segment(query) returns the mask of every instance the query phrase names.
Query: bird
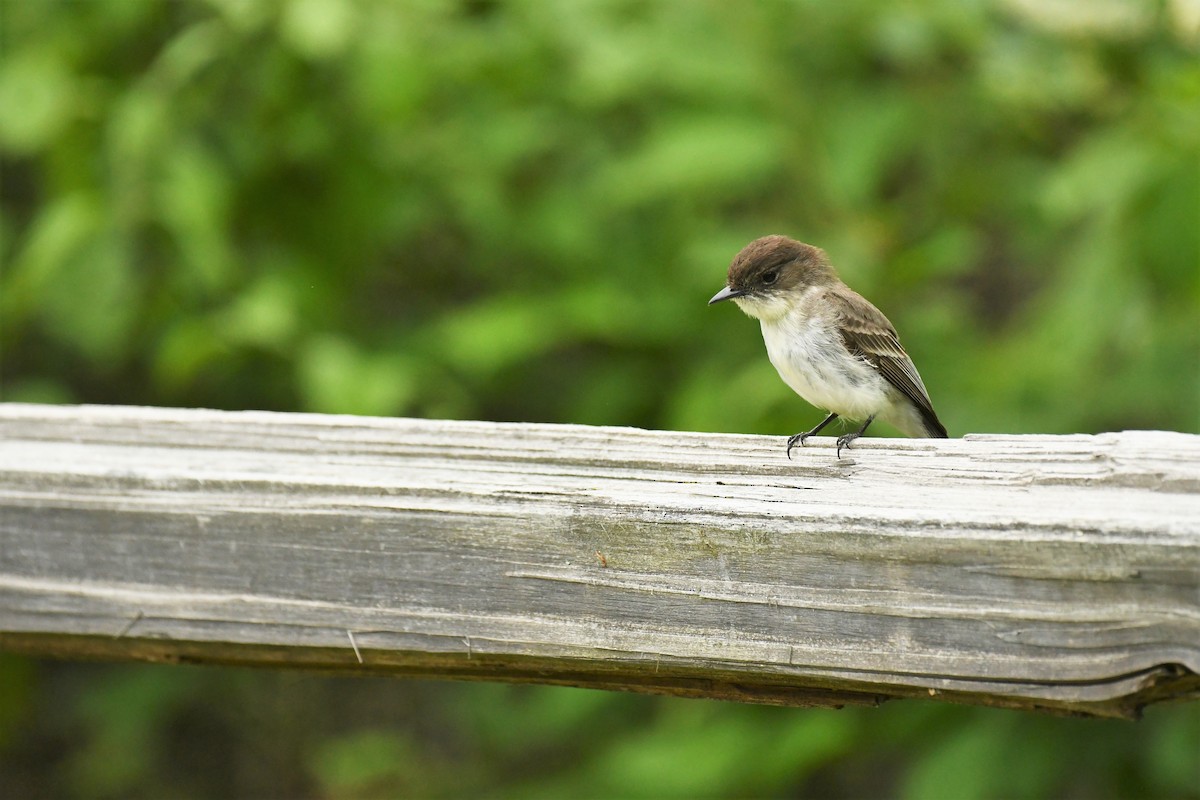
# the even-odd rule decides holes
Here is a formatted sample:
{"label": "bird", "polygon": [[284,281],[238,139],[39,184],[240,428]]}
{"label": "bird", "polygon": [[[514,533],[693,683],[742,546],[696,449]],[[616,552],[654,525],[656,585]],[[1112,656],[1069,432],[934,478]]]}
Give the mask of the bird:
{"label": "bird", "polygon": [[947,431],[935,412],[927,390],[913,362],[900,343],[895,328],[880,310],[841,281],[824,250],[782,235],[770,235],[751,241],[732,259],[725,286],[710,299],[709,306],[731,299],[744,313],[759,320],[768,356],[783,381],[805,401],[828,412],[828,417],[811,429],[791,436],[787,442],[786,456],[840,416],[852,420],[865,420],[857,430],[837,437],[837,457],[879,417],[910,437],[947,438]]}

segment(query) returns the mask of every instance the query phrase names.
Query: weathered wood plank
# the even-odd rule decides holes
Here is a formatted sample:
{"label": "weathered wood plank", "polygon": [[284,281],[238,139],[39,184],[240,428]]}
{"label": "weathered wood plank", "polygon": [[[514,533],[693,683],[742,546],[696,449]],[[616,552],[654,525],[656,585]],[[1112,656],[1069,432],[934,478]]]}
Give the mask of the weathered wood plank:
{"label": "weathered wood plank", "polygon": [[863,440],[839,461],[828,438],[784,458],[782,438],[654,432],[634,429],[115,407],[61,407],[0,404],[0,648],[65,656],[240,663],[430,676],[558,683],[792,704],[833,704],[936,695],[959,701],[1105,715],[1131,715],[1149,701],[1200,695],[1200,437],[1155,431],[1083,436],[970,436],[961,440]]}

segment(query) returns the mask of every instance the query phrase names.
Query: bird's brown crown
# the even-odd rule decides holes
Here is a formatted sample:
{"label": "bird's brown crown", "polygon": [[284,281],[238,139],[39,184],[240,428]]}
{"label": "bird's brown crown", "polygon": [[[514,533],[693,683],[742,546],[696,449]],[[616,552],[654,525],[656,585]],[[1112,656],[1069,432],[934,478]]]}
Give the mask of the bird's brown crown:
{"label": "bird's brown crown", "polygon": [[782,235],[772,235],[757,239],[748,244],[735,256],[728,271],[727,284],[730,288],[747,293],[773,292],[826,284],[837,279],[824,251],[818,248]]}

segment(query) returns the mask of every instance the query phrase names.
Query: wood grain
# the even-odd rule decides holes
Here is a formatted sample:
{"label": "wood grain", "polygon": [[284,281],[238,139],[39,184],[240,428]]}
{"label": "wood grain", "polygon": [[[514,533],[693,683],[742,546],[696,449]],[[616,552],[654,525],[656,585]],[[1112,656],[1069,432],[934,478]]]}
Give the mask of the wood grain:
{"label": "wood grain", "polygon": [[552,683],[796,705],[835,705],[914,697],[1108,716],[1133,716],[1148,702],[1200,696],[1200,437],[1176,433],[1132,432],[1094,436],[971,436],[955,440],[861,440],[839,461],[827,437],[784,457],[783,437],[677,433],[614,428],[144,408],[0,404],[0,648],[43,655],[249,664],[419,676]]}

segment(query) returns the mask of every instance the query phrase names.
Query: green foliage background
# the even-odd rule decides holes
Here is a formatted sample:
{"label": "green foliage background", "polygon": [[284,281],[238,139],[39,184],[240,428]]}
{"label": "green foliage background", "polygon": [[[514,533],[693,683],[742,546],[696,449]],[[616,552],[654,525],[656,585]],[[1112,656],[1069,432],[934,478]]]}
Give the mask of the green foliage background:
{"label": "green foliage background", "polygon": [[[825,247],[849,283],[874,300],[897,324],[950,431],[1085,432],[1148,427],[1200,432],[1200,25],[1186,2],[978,0],[783,2],[539,0],[276,0],[0,2],[0,400],[121,403],[617,424],[688,430],[793,433],[820,418],[782,385],[767,362],[755,324],[729,307],[706,308],[736,250],[759,235],[783,232]],[[0,659],[0,781],[30,796],[121,797],[497,795],[606,796],[1200,797],[1200,719],[1193,706],[1155,709],[1138,725],[1048,718],[920,703],[838,712],[771,709],[539,688],[340,680],[235,670],[64,665]]]}

